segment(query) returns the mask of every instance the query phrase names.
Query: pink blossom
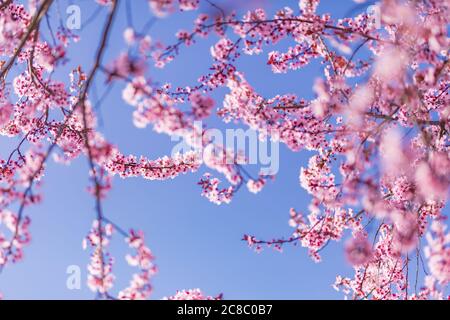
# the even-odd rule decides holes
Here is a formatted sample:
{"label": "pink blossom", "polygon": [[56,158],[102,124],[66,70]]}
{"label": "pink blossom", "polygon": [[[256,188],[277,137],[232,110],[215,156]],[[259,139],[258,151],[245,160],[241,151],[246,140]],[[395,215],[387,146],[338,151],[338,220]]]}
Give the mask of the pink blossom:
{"label": "pink blossom", "polygon": [[437,174],[432,171],[430,167],[426,162],[423,162],[418,165],[415,176],[416,183],[422,196],[427,199],[434,199],[438,200],[447,198],[449,187],[449,183],[448,179],[440,178]]}
{"label": "pink blossom", "polygon": [[219,61],[225,61],[232,53],[234,48],[233,43],[232,41],[226,38],[222,38],[210,49],[212,57],[216,60]]}
{"label": "pink blossom", "polygon": [[200,0],[179,0],[179,4],[180,10],[186,11],[193,10],[197,9],[199,5]]}
{"label": "pink blossom", "polygon": [[218,205],[225,203],[230,203],[234,193],[234,189],[232,186],[223,189],[219,189],[220,180],[216,178],[211,178],[209,174],[205,174],[201,181],[200,179],[199,185],[202,187],[202,196],[206,197],[210,201]]}
{"label": "pink blossom", "polygon": [[417,220],[412,213],[406,212],[399,212],[397,211],[393,213],[392,218],[394,222],[394,244],[398,250],[404,252],[408,252],[412,250],[416,247],[418,240],[418,225]]}
{"label": "pink blossom", "polygon": [[126,78],[130,76],[143,76],[146,70],[146,65],[145,61],[139,58],[132,58],[127,53],[122,53],[113,63],[109,71],[111,79],[115,77],[124,77]]}
{"label": "pink blossom", "polygon": [[174,158],[165,157],[154,160],[149,160],[144,157],[137,158],[131,155],[127,157],[119,153],[117,153],[105,163],[105,169],[114,174],[119,174],[122,178],[140,176],[146,179],[153,180],[161,180],[172,179],[181,174],[197,170],[199,166],[199,161],[198,154],[194,152],[190,152],[183,155],[178,153]]}
{"label": "pink blossom", "polygon": [[441,221],[433,221],[431,228],[431,232],[426,235],[428,245],[425,249],[425,254],[428,259],[428,265],[431,273],[437,280],[440,284],[444,286],[450,282],[450,235],[445,233],[447,226]]}
{"label": "pink blossom", "polygon": [[145,245],[143,233],[131,230],[130,235],[126,240],[130,247],[136,250],[136,255],[127,255],[126,259],[129,265],[140,269],[139,273],[134,274],[130,283],[130,286],[120,292],[118,298],[124,300],[147,300],[152,292],[152,287],[150,283],[151,279],[157,271],[157,269],[153,262],[154,258],[150,249]]}
{"label": "pink blossom", "polygon": [[203,96],[197,92],[195,92],[189,96],[189,99],[192,105],[192,111],[194,115],[195,119],[201,119],[206,118],[210,115],[215,103],[213,99],[208,97]]}
{"label": "pink blossom", "polygon": [[172,296],[166,297],[165,296],[164,300],[221,300],[221,294],[217,297],[207,296],[204,295],[201,290],[197,288],[197,289],[180,290],[176,292],[176,294]]}
{"label": "pink blossom", "polygon": [[[30,243],[31,239],[29,228],[31,221],[30,217],[26,217],[20,221],[17,214],[7,210],[2,210],[0,213],[0,268],[2,268],[10,261],[14,263],[21,261],[24,256],[23,248]],[[6,234],[2,234],[2,226],[8,233]]]}
{"label": "pink blossom", "polygon": [[132,45],[136,40],[136,36],[134,30],[132,28],[128,28],[124,30],[123,36],[125,41],[128,45]]}
{"label": "pink blossom", "polygon": [[88,278],[87,282],[88,286],[92,291],[105,295],[113,286],[115,278],[112,272],[112,266],[115,260],[108,254],[107,250],[113,231],[111,224],[103,225],[102,221],[96,220],[92,223],[92,227],[87,237],[83,241],[83,247],[87,248],[88,243],[93,250],[87,269],[88,269]]}
{"label": "pink blossom", "polygon": [[347,260],[353,265],[358,266],[363,265],[370,261],[372,257],[372,247],[366,237],[360,234],[358,234],[346,243],[345,249]]}
{"label": "pink blossom", "polygon": [[8,123],[13,112],[13,107],[11,104],[7,103],[6,103],[0,107],[0,126],[2,126]]}
{"label": "pink blossom", "polygon": [[[243,15],[237,0],[224,9],[212,3],[207,13],[180,13],[192,20],[191,26],[183,24],[172,40],[158,39],[161,35],[147,28],[135,29],[133,20],[120,30],[116,20],[124,10],[117,0],[97,0],[107,15],[92,32],[96,42],[87,44],[96,54],[90,64],[75,65],[73,44],[82,38],[53,19],[55,1],[30,1],[28,5],[2,0],[0,16],[0,134],[7,146],[14,145],[0,157],[0,270],[24,258],[31,239],[29,208],[42,201],[50,159],[69,167],[76,160],[87,160],[88,192],[95,202],[95,222],[82,244],[92,250],[88,270],[88,285],[100,298],[113,299],[114,277],[110,244],[113,236],[123,236],[131,251],[125,258],[128,264],[136,269],[128,287],[118,292],[118,299],[146,299],[150,297],[156,269],[152,251],[145,245],[142,231],[126,231],[109,220],[102,204],[112,188],[116,175],[122,178],[140,177],[155,183],[200,171],[203,165],[215,175],[205,174],[200,181],[201,195],[214,204],[229,204],[239,191],[259,193],[270,177],[266,175],[252,176],[245,150],[228,149],[216,141],[208,126],[217,119],[228,126],[257,130],[259,138],[283,144],[288,152],[298,153],[299,163],[288,163],[297,167],[300,188],[310,197],[302,212],[290,209],[288,220],[293,232],[264,239],[247,234],[241,239],[258,252],[269,247],[281,253],[286,245],[303,246],[315,263],[327,258],[330,242],[339,241],[351,233],[352,237],[338,254],[345,254],[353,267],[354,274],[337,276],[334,287],[350,299],[445,299],[449,275],[448,233],[445,227],[450,181],[449,133],[450,127],[448,53],[448,1],[381,1],[379,22],[368,11],[348,17],[336,17],[319,6],[320,0],[299,0],[295,6],[265,9],[262,2],[255,2]],[[97,113],[111,111],[94,92],[100,87],[106,96],[113,85],[122,88],[122,101],[129,106],[131,119],[136,128],[151,128],[154,133],[183,138],[190,150],[154,159],[124,152],[104,134]],[[190,84],[169,76],[185,70],[176,62],[171,69],[147,72],[149,63],[160,69],[175,61],[195,44],[205,41],[212,59],[193,61],[199,72]],[[303,97],[287,91],[280,75],[258,80],[260,74],[299,72],[313,62],[319,66],[311,93]],[[153,15],[177,21],[169,14],[198,9],[199,0],[147,0]],[[430,274],[414,266],[423,285],[411,289],[412,255],[420,256],[423,249]],[[195,289],[180,291],[170,298],[212,299]],[[110,44],[117,30],[125,42],[109,65],[105,59],[115,53]],[[272,83],[269,91],[260,91],[261,80]],[[213,119],[198,126],[197,120]],[[256,67],[247,69],[252,60]],[[119,122],[117,134],[123,133]],[[306,84],[300,76],[299,86]],[[423,236],[429,242],[423,247]]]}

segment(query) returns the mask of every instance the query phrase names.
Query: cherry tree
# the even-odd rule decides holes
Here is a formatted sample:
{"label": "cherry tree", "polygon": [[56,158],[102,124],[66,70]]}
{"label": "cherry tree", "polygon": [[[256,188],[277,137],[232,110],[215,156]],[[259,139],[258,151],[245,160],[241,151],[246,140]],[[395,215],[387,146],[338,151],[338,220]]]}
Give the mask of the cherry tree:
{"label": "cherry tree", "polygon": [[[340,19],[316,12],[321,0],[300,0],[295,7],[282,7],[272,16],[260,7],[241,14],[208,0],[146,0],[153,15],[159,19],[169,19],[175,11],[199,11],[190,29],[178,31],[170,44],[151,37],[149,29],[126,28],[123,33],[127,47],[110,62],[104,59],[114,22],[120,12],[120,0],[93,0],[108,15],[101,28],[95,58],[90,66],[75,66],[69,74],[70,84],[53,76],[70,59],[69,48],[79,38],[65,26],[54,27],[48,17],[57,0],[2,1],[0,7],[0,133],[4,138],[20,140],[8,157],[0,160],[0,271],[23,259],[32,237],[28,229],[32,220],[26,209],[42,201],[40,190],[49,160],[69,164],[77,158],[85,158],[89,165],[89,191],[95,203],[94,222],[82,245],[91,249],[88,285],[101,299],[148,299],[151,295],[153,277],[157,271],[152,251],[145,245],[143,232],[136,230],[127,230],[110,220],[101,206],[117,176],[124,179],[138,177],[150,180],[167,180],[206,167],[211,172],[199,178],[199,195],[218,205],[231,203],[235,194],[246,188],[256,194],[277,174],[264,172],[254,177],[245,169],[245,157],[216,143],[204,128],[196,126],[194,122],[216,116],[228,124],[242,124],[258,132],[261,136],[285,144],[292,152],[311,151],[308,167],[298,168],[298,184],[312,197],[306,213],[292,208],[288,216],[293,235],[283,238],[261,239],[255,235],[244,235],[243,239],[257,251],[269,247],[280,250],[286,245],[299,245],[308,249],[310,257],[319,263],[322,251],[330,241],[344,241],[344,254],[355,269],[352,277],[337,275],[334,287],[350,299],[444,299],[450,278],[450,241],[445,214],[450,182],[450,129],[448,28],[450,5],[449,0],[382,0],[375,16],[367,11],[356,16]],[[189,143],[190,151],[153,159],[144,156],[124,154],[101,133],[91,95],[92,87],[98,74],[106,76],[108,85],[122,84],[122,103],[132,106],[134,125],[139,128],[150,126],[156,133],[181,136]],[[316,98],[309,100],[290,93],[267,97],[257,92],[236,64],[242,55],[266,55],[266,67],[274,73],[296,72],[313,62],[321,62],[323,74],[318,74],[312,89]],[[163,68],[206,37],[214,39],[208,73],[199,75],[197,82],[176,87],[169,83],[161,85],[149,76],[148,65]],[[114,284],[113,258],[108,249],[111,237],[123,237],[130,250],[125,260],[137,270],[127,287],[114,296],[111,292]],[[198,289],[180,290],[168,299],[219,299],[223,296],[206,296]],[[210,93],[219,89],[228,90],[223,101],[213,101]],[[215,10],[208,14],[199,9],[203,1]],[[291,43],[286,50],[279,50],[279,41]],[[368,225],[376,228],[375,235],[367,231]],[[52,41],[45,41],[44,33],[50,33]]]}

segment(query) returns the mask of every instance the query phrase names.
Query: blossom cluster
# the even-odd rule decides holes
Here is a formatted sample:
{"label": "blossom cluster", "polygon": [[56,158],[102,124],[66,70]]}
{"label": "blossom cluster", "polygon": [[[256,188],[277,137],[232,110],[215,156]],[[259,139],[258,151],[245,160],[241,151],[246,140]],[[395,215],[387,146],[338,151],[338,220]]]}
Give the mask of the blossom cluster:
{"label": "blossom cluster", "polygon": [[222,299],[221,295],[220,295],[216,297],[208,296],[204,295],[202,291],[197,288],[195,289],[181,290],[177,291],[175,295],[163,298],[165,299],[163,300],[220,300]]}
{"label": "blossom cluster", "polygon": [[[23,258],[23,249],[30,241],[28,207],[42,201],[41,186],[50,159],[67,164],[82,157],[88,160],[90,184],[88,190],[95,200],[96,220],[85,242],[93,248],[89,268],[88,286],[104,298],[110,298],[114,280],[112,266],[114,261],[107,251],[114,230],[123,235],[134,254],[127,257],[128,264],[140,268],[128,287],[119,293],[119,299],[146,299],[152,291],[150,281],[156,271],[152,252],[144,244],[143,233],[136,231],[125,232],[107,220],[101,208],[116,174],[122,178],[139,177],[150,180],[165,180],[199,170],[202,164],[224,178],[207,173],[200,180],[201,195],[216,204],[229,203],[244,184],[251,193],[260,193],[270,177],[262,174],[254,178],[244,167],[247,161],[240,151],[230,150],[214,142],[204,127],[194,126],[197,120],[206,121],[216,116],[226,125],[242,125],[257,131],[260,137],[283,143],[291,152],[308,151],[308,165],[295,164],[299,173],[294,179],[312,199],[302,212],[291,209],[289,223],[293,230],[289,237],[264,240],[252,235],[244,235],[244,240],[259,252],[265,245],[280,250],[288,243],[305,247],[313,260],[319,262],[328,242],[344,240],[342,251],[355,270],[352,276],[337,276],[334,287],[354,299],[413,299],[444,298],[449,279],[449,236],[446,226],[450,181],[450,122],[448,36],[450,9],[446,0],[421,1],[381,0],[377,24],[367,12],[339,19],[318,10],[321,0],[300,0],[297,7],[285,7],[273,12],[260,7],[245,12],[222,10],[216,15],[199,11],[191,29],[178,30],[172,44],[166,45],[130,24],[123,32],[126,48],[103,61],[119,5],[117,0],[95,0],[107,13],[92,67],[71,66],[66,80],[58,76],[71,61],[70,42],[80,39],[62,25],[54,33],[51,21],[47,20],[51,41],[41,25],[55,5],[53,0],[30,1],[29,6],[13,0],[0,3],[0,137],[16,142],[16,147],[0,159],[0,269]],[[131,106],[133,123],[139,129],[150,127],[157,133],[184,138],[192,150],[151,160],[142,155],[126,155],[103,134],[97,119],[102,100],[94,101],[93,86],[99,73],[104,75],[105,86],[122,85],[122,102]],[[261,66],[275,74],[297,72],[314,62],[322,66],[312,89],[313,97],[304,98],[295,93],[281,92],[267,97],[255,87],[240,60],[245,56],[261,55],[265,63]],[[150,72],[152,66],[162,69],[199,40],[210,41],[210,62],[196,82],[177,87],[170,83],[159,83]],[[155,16],[169,19],[172,12],[198,10],[199,0],[148,0],[149,9]],[[419,276],[411,278],[412,256],[421,261],[423,252],[429,272],[422,287],[418,287]],[[178,291],[172,299],[211,298],[196,290]],[[213,99],[213,91],[226,93],[222,101]],[[421,243],[423,236],[427,241],[425,248]],[[416,275],[422,270],[417,262]]]}

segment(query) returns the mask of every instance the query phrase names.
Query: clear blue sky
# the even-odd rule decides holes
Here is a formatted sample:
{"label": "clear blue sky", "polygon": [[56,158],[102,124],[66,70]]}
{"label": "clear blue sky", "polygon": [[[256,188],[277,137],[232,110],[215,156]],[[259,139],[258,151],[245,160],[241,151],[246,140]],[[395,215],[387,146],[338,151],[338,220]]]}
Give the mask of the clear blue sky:
{"label": "clear blue sky", "polygon": [[[222,292],[227,299],[268,299],[343,298],[331,287],[337,273],[351,276],[352,270],[343,259],[342,244],[331,243],[323,252],[324,262],[317,264],[308,259],[306,249],[286,246],[283,254],[267,249],[258,255],[240,240],[245,232],[263,238],[289,236],[293,230],[288,226],[289,208],[307,211],[309,197],[299,184],[299,171],[301,166],[306,166],[310,152],[293,153],[282,146],[280,156],[280,171],[275,181],[271,183],[257,196],[242,189],[230,205],[216,206],[200,196],[200,189],[196,184],[204,171],[183,176],[171,181],[153,182],[137,178],[128,180],[114,179],[114,188],[104,204],[106,215],[125,228],[135,227],[145,231],[149,247],[153,250],[160,271],[154,279],[154,300],[173,294],[178,289],[199,287],[207,294],[216,295]],[[24,261],[6,269],[0,277],[0,291],[8,299],[25,298],[88,299],[95,297],[85,284],[89,251],[82,251],[81,242],[89,229],[95,215],[93,199],[85,191],[88,181],[86,159],[80,158],[69,167],[52,163],[48,167],[43,185],[44,200],[42,204],[28,208],[27,212],[32,218],[32,244],[26,248]],[[121,85],[116,87],[101,106],[102,122],[101,130],[108,139],[120,147],[123,153],[141,154],[153,158],[170,153],[173,145],[168,136],[155,134],[151,129],[137,129],[132,125],[132,108],[121,100]],[[266,64],[268,48],[261,56],[243,57],[238,64],[250,83],[263,95],[269,97],[279,93],[294,93],[301,97],[312,98],[312,82],[320,73],[321,65],[313,64],[303,70],[282,75],[274,75]],[[193,47],[183,50],[180,57],[163,71],[151,69],[149,73],[152,78],[161,82],[169,81],[179,85],[193,85],[198,77],[205,72],[212,61],[209,55],[209,46],[218,39],[214,36],[200,41]],[[104,12],[81,32],[81,42],[72,46],[66,71],[80,63],[87,69],[91,66],[96,44],[105,16]],[[181,28],[191,29],[194,13],[183,13],[157,22],[150,32],[153,38],[169,43],[175,40],[174,33]],[[117,277],[115,290],[126,287],[134,268],[129,268],[123,258],[127,248],[117,234],[111,250],[116,259],[114,270]],[[121,32],[126,24],[124,1],[116,23],[105,61],[110,61],[124,45]],[[356,5],[350,0],[324,0],[319,11],[331,11],[335,17],[342,17]],[[70,265],[80,265],[84,282],[81,290],[67,290],[66,285],[66,268]],[[134,24],[140,28],[151,14],[145,1],[132,1]],[[84,1],[59,1],[63,12],[69,3],[80,4],[84,22],[94,10],[94,0]],[[297,0],[283,1],[268,1],[267,9],[288,5],[297,10]],[[0,144],[2,158],[11,150],[12,142],[2,138]],[[99,76],[96,86],[99,96],[104,90],[103,79]],[[219,90],[214,96],[220,106],[225,90]]]}

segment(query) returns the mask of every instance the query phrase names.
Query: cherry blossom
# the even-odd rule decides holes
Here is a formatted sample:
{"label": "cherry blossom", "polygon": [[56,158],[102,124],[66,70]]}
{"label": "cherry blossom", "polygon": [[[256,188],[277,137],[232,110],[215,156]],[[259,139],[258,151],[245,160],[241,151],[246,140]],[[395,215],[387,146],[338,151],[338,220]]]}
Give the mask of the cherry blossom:
{"label": "cherry blossom", "polygon": [[230,203],[235,189],[233,186],[226,188],[219,189],[220,180],[217,178],[211,178],[210,174],[205,174],[204,178],[198,183],[202,188],[202,196],[206,197],[210,201],[214,203],[219,205],[223,203]]}
{"label": "cherry blossom", "polygon": [[114,260],[109,254],[106,249],[109,244],[113,231],[113,227],[109,224],[102,226],[102,222],[96,219],[93,223],[91,231],[83,241],[83,248],[87,248],[88,245],[94,249],[88,267],[88,285],[91,290],[105,296],[113,286],[113,283],[115,278],[112,272],[112,267]]}
{"label": "cherry blossom", "polygon": [[136,250],[136,255],[127,255],[126,259],[129,265],[139,268],[140,272],[136,274],[134,274],[129,287],[123,290],[119,294],[119,299],[134,300],[141,300],[148,299],[152,291],[152,287],[150,283],[150,280],[158,270],[153,263],[154,258],[150,249],[144,244],[144,236],[142,232],[135,232],[134,230],[130,230],[129,236],[126,240],[130,247]]}
{"label": "cherry blossom", "polygon": [[[425,249],[425,254],[429,260],[428,264],[432,275],[441,285],[446,285],[450,280],[449,257],[450,259],[450,249],[449,245],[450,241],[448,234],[445,234],[446,226],[440,221],[434,221],[431,227],[432,233],[427,234],[428,245]],[[436,235],[434,239],[432,234]]]}
{"label": "cherry blossom", "polygon": [[372,248],[366,237],[362,235],[357,235],[356,237],[351,239],[346,245],[346,252],[347,258],[351,264],[356,265],[362,265],[369,262],[371,258],[372,252]]}

